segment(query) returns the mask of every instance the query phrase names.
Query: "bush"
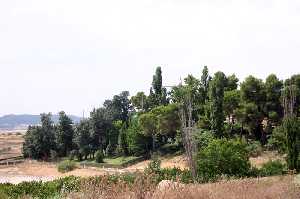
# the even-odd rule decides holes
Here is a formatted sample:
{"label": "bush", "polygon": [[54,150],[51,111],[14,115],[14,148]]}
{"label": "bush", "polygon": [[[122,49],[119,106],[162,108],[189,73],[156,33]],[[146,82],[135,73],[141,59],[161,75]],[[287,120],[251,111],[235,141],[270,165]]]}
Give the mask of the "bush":
{"label": "bush", "polygon": [[286,136],[284,132],[284,129],[282,125],[275,127],[269,140],[267,145],[270,150],[276,150],[280,153],[285,153],[287,151],[286,142],[287,144]]}
{"label": "bush", "polygon": [[103,160],[104,156],[102,151],[100,150],[98,150],[95,155],[95,161],[98,163],[103,163],[104,161]]}
{"label": "bush", "polygon": [[[26,198],[38,198],[43,199],[54,198],[62,194],[63,193],[69,193],[73,191],[79,191],[80,183],[80,178],[71,176],[48,182],[23,182],[16,185],[10,184],[0,184],[0,198],[13,198],[11,199]],[[26,197],[23,196],[28,196]]]}
{"label": "bush", "polygon": [[169,180],[178,181],[178,180],[183,183],[191,183],[193,182],[193,178],[191,172],[188,170],[182,170],[178,168],[161,168],[161,161],[157,159],[154,159],[149,163],[147,168],[145,169],[144,174],[147,176],[152,175],[154,182],[157,183],[161,182],[163,180]]}
{"label": "bush", "polygon": [[260,142],[256,141],[249,143],[246,148],[247,148],[248,152],[251,157],[256,157],[262,154],[263,149],[262,148]]}
{"label": "bush", "polygon": [[161,160],[157,159],[159,158],[155,158],[147,165],[149,166],[145,169],[145,173],[158,173],[161,169]]}
{"label": "bush", "polygon": [[75,169],[76,167],[76,166],[75,162],[68,160],[67,160],[60,162],[58,165],[58,171],[63,173],[71,171]]}
{"label": "bush", "polygon": [[211,131],[205,130],[199,129],[201,130],[198,130],[194,132],[193,133],[193,137],[197,146],[199,150],[206,148],[209,144],[210,143],[214,140],[214,137]]}
{"label": "bush", "polygon": [[259,171],[260,176],[266,176],[281,175],[285,174],[287,171],[286,165],[281,162],[282,161],[276,160],[274,161],[270,161],[264,164],[263,165],[261,169]]}
{"label": "bush", "polygon": [[249,158],[248,152],[246,148],[246,144],[245,144],[240,141],[236,140],[216,139],[211,142],[207,147],[198,153],[197,158],[197,170],[200,178],[204,181],[215,180],[222,175],[230,176],[234,176],[241,177],[249,175],[250,169],[251,168]]}

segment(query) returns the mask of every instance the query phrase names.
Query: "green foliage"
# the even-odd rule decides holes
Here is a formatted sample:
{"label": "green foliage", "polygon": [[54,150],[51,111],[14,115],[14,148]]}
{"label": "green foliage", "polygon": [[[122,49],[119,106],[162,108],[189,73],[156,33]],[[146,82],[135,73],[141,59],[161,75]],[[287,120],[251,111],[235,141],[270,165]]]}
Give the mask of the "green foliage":
{"label": "green foliage", "polygon": [[283,127],[285,134],[287,138],[287,153],[288,151],[287,160],[288,167],[290,170],[294,170],[294,169],[298,170],[300,169],[299,160],[298,162],[299,157],[300,145],[299,139],[300,140],[299,136],[300,128],[300,123],[297,117],[293,116],[288,116],[290,117],[286,117],[283,121]]}
{"label": "green foliage", "polygon": [[224,73],[220,72],[216,72],[214,77],[212,81],[210,83],[210,98],[209,96],[210,102],[210,107],[211,127],[212,131],[215,133],[217,137],[223,137],[224,127],[224,120],[225,120],[223,104],[224,98],[224,91],[225,77]]}
{"label": "green foliage", "polygon": [[54,131],[54,127],[53,123],[51,119],[51,115],[50,113],[48,114],[41,114],[41,126],[30,126],[27,131],[24,137],[23,149],[23,153],[24,157],[29,157],[35,159],[43,159],[48,160],[50,156],[50,151],[52,150],[56,150],[55,136]]}
{"label": "green foliage", "polygon": [[59,122],[56,129],[56,144],[57,142],[58,155],[61,157],[65,157],[73,148],[73,141],[74,131],[72,125],[73,123],[71,119],[66,115],[64,111],[61,111],[59,114]]}
{"label": "green foliage", "polygon": [[201,150],[207,147],[215,138],[211,131],[200,129],[197,130],[193,132],[193,138],[195,139],[193,139],[197,145],[197,149],[200,150]]}
{"label": "green foliage", "polygon": [[73,140],[78,150],[76,152],[76,156],[77,156],[79,160],[81,160],[83,155],[87,156],[89,153],[91,149],[91,142],[92,140],[90,132],[90,124],[88,120],[83,120],[78,124],[76,125],[75,132],[74,140]]}
{"label": "green foliage", "polygon": [[266,94],[266,101],[264,107],[264,111],[268,116],[271,120],[273,122],[278,122],[280,117],[282,117],[283,113],[283,112],[280,100],[281,96],[281,91],[283,87],[283,85],[282,81],[279,80],[276,75],[272,74],[266,78],[265,86]]}
{"label": "green foliage", "polygon": [[262,148],[261,143],[257,141],[253,141],[253,142],[248,143],[246,148],[248,152],[251,157],[256,157],[262,154],[263,149]]}
{"label": "green foliage", "polygon": [[140,126],[137,118],[132,118],[129,124],[129,126],[126,132],[126,141],[128,145],[128,150],[129,154],[137,156],[144,155],[150,152],[151,144],[151,137],[144,134],[141,127]]}
{"label": "green foliage", "polygon": [[272,150],[276,150],[280,153],[286,153],[287,151],[287,138],[285,134],[284,129],[282,125],[281,125],[274,128],[271,136],[268,142],[267,146]]}
{"label": "green foliage", "polygon": [[208,95],[209,85],[211,77],[209,75],[208,67],[206,66],[205,65],[202,71],[202,74],[200,80],[201,86],[203,90],[203,97],[202,97],[204,100],[205,102],[208,98]]}
{"label": "green foliage", "polygon": [[241,125],[244,128],[254,137],[259,139],[260,141],[261,137],[260,132],[257,133],[256,130],[259,125],[260,127],[263,116],[261,112],[259,111],[259,107],[254,103],[243,103],[245,102],[241,103],[239,107],[235,112],[236,117],[238,121]]}
{"label": "green foliage", "polygon": [[199,152],[197,156],[197,167],[198,173],[200,178],[205,181],[210,180],[214,180],[222,175],[243,177],[248,175],[250,170],[250,165],[248,152],[246,148],[246,144],[242,143],[243,142],[237,140],[215,139],[204,149]]}
{"label": "green foliage", "polygon": [[161,161],[157,159],[154,159],[149,163],[147,168],[144,171],[146,175],[154,174],[154,180],[157,184],[158,183],[163,180],[168,180],[179,181],[183,183],[191,183],[193,182],[193,178],[191,172],[188,170],[182,170],[178,168],[166,168],[162,169],[160,165],[161,165]]}
{"label": "green foliage", "polygon": [[145,111],[149,109],[149,102],[148,102],[149,100],[147,96],[146,96],[144,92],[139,92],[134,96],[132,96],[130,101],[131,101],[132,104],[137,110],[141,111]]}
{"label": "green foliage", "polygon": [[76,167],[76,163],[70,160],[65,160],[61,162],[60,162],[57,167],[59,172],[64,173],[74,170]]}
{"label": "green foliage", "polygon": [[96,163],[103,163],[104,161],[103,162],[104,155],[102,151],[100,150],[98,150],[95,155],[95,159]]}
{"label": "green foliage", "polygon": [[259,171],[260,176],[267,176],[282,175],[287,173],[287,169],[286,165],[281,162],[282,161],[276,160],[274,161],[270,161],[264,164],[263,165],[261,169]]}
{"label": "green foliage", "polygon": [[156,141],[156,137],[161,136],[167,136],[173,138],[175,138],[177,130],[179,130],[180,126],[180,122],[178,112],[178,108],[176,104],[169,104],[171,105],[163,106],[159,106],[153,109],[149,112],[143,114],[139,116],[139,124],[141,128],[145,135],[146,136],[151,136],[152,138],[153,144],[152,149],[155,149]]}
{"label": "green foliage", "polygon": [[[240,102],[240,92],[237,90],[232,90],[228,91],[225,91],[224,94],[224,104],[223,106],[225,115],[230,119],[231,116],[233,116],[234,112],[238,107]],[[229,122],[233,123],[233,121],[231,121]],[[233,118],[231,119],[233,120]]]}
{"label": "green foliage", "polygon": [[8,198],[16,199],[20,198],[24,196],[30,196],[33,198],[46,199],[50,198],[54,198],[65,193],[69,193],[72,191],[79,191],[80,185],[80,179],[76,177],[67,177],[48,182],[23,182],[16,185],[10,184],[0,184],[0,196],[8,196]]}
{"label": "green foliage", "polygon": [[232,91],[237,89],[239,80],[235,75],[236,74],[233,74],[231,75],[226,78],[225,91]]}
{"label": "green foliage", "polygon": [[167,93],[166,89],[162,86],[162,72],[161,67],[157,67],[155,73],[155,74],[153,77],[152,86],[150,94],[150,99],[149,97],[150,103],[149,101],[151,108],[153,108],[157,106],[164,105],[168,104]]}

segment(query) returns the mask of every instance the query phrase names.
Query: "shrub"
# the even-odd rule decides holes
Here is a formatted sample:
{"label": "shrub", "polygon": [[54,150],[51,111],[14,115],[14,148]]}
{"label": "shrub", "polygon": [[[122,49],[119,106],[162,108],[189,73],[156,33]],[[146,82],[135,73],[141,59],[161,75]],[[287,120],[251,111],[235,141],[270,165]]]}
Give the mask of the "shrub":
{"label": "shrub", "polygon": [[161,160],[157,159],[159,158],[155,158],[147,165],[149,166],[145,169],[145,173],[158,173],[161,169]]}
{"label": "shrub", "polygon": [[147,168],[145,169],[144,174],[147,176],[152,176],[154,182],[157,183],[161,182],[163,180],[168,180],[179,181],[183,183],[189,183],[193,182],[193,178],[191,172],[188,170],[182,170],[178,168],[161,168],[161,161],[158,159],[154,159],[149,163]]}
{"label": "shrub", "polygon": [[216,139],[211,142],[207,147],[198,153],[197,158],[197,169],[200,179],[206,181],[215,180],[222,175],[242,177],[243,176],[249,175],[250,168],[250,164],[248,152],[246,148],[246,144],[240,141],[236,140]]}
{"label": "shrub", "polygon": [[284,129],[282,125],[275,127],[269,140],[268,141],[268,145],[267,143],[268,148],[272,150],[276,150],[280,153],[285,153],[287,151],[286,142],[287,144],[286,136],[284,132]]}
{"label": "shrub", "polygon": [[281,175],[285,174],[287,170],[286,165],[281,162],[282,161],[276,160],[274,161],[270,161],[264,164],[263,165],[261,169],[259,171],[260,176],[266,176]]}
{"label": "shrub", "polygon": [[256,141],[249,143],[246,148],[247,148],[248,152],[251,157],[256,157],[262,154],[263,149],[262,148],[260,142]]}
{"label": "shrub", "polygon": [[43,199],[54,198],[57,196],[61,195],[63,193],[69,193],[73,191],[79,191],[80,183],[80,178],[71,176],[47,182],[23,182],[15,185],[11,184],[0,184],[0,197],[1,199],[10,198],[14,199],[23,198],[38,198]]}
{"label": "shrub", "polygon": [[98,150],[95,155],[95,161],[98,163],[103,163],[103,159],[104,157],[103,152],[100,150]]}
{"label": "shrub", "polygon": [[76,167],[76,166],[75,162],[68,160],[67,160],[60,162],[58,165],[58,171],[63,173],[71,171],[75,169]]}
{"label": "shrub", "polygon": [[214,140],[214,137],[211,131],[205,130],[199,129],[201,130],[198,130],[194,132],[193,133],[193,137],[197,146],[199,150],[206,148],[209,144],[210,143]]}

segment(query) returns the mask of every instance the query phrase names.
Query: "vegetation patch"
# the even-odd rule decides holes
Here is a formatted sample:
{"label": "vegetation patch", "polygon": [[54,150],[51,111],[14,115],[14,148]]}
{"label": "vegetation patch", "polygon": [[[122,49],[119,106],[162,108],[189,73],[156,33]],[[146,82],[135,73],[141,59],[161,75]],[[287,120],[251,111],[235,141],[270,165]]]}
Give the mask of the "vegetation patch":
{"label": "vegetation patch", "polygon": [[74,170],[76,167],[76,163],[73,161],[69,160],[65,160],[61,162],[60,162],[57,167],[59,172],[64,173]]}

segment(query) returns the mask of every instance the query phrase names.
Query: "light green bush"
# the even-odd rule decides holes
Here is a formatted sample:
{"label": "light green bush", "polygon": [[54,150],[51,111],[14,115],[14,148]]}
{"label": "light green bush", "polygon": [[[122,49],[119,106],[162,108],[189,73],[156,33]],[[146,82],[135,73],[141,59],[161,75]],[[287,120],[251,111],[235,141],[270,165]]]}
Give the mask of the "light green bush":
{"label": "light green bush", "polygon": [[197,156],[197,170],[200,178],[205,181],[215,180],[222,175],[230,176],[234,176],[241,177],[249,175],[249,172],[251,167],[249,159],[249,155],[246,148],[246,144],[242,142],[237,140],[215,139],[204,149],[199,152]]}
{"label": "light green bush", "polygon": [[62,173],[68,172],[73,170],[77,167],[76,166],[75,162],[69,160],[65,160],[61,162],[58,164],[58,171]]}

